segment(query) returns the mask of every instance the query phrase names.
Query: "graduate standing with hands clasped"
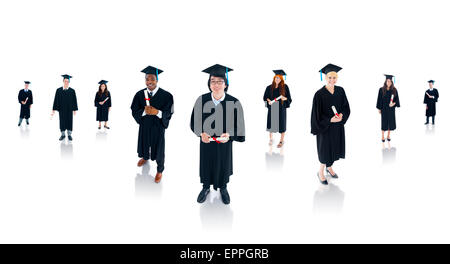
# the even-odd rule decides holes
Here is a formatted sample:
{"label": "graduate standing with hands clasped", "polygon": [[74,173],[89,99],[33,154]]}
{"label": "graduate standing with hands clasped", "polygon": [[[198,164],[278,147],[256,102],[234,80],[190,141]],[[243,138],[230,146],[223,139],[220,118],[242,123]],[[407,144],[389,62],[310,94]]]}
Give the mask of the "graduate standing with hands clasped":
{"label": "graduate standing with hands clasped", "polygon": [[379,90],[377,102],[376,107],[381,115],[382,142],[385,142],[385,131],[388,131],[387,136],[387,140],[391,142],[390,132],[396,129],[395,108],[400,106],[398,92],[394,85],[393,81],[394,75],[385,75],[386,79],[383,86]]}
{"label": "graduate standing with hands clasped", "polygon": [[26,124],[29,125],[30,111],[31,106],[33,103],[33,97],[32,92],[33,91],[29,90],[29,86],[30,82],[29,81],[25,81],[25,87],[19,91],[18,98],[20,105],[21,105],[20,114],[18,126],[21,126],[21,124],[24,118],[26,120]]}
{"label": "graduate standing with hands clasped", "polygon": [[104,128],[109,129],[111,128],[107,126],[109,112],[111,108],[111,95],[107,87],[107,85],[108,81],[102,80],[99,82],[99,86],[100,85],[95,97],[95,105],[97,109],[96,118],[96,119],[99,123],[98,129],[101,129],[101,122],[104,122]]}
{"label": "graduate standing with hands clasped", "polygon": [[63,79],[63,87],[57,88],[54,99],[53,108],[51,115],[53,118],[55,110],[59,112],[60,123],[60,127],[61,135],[59,139],[61,141],[65,139],[65,131],[67,130],[68,137],[69,141],[73,140],[72,136],[73,124],[73,115],[75,115],[77,110],[78,110],[77,101],[75,90],[69,87],[70,80],[72,76],[66,74],[62,75]]}
{"label": "graduate standing with hands clasped", "polygon": [[139,125],[138,143],[137,150],[139,159],[137,166],[142,167],[149,159],[157,161],[157,173],[154,181],[158,184],[161,180],[164,169],[165,147],[165,129],[169,127],[169,122],[173,113],[173,98],[172,94],[158,86],[158,76],[164,71],[151,66],[149,66],[142,71],[145,75],[146,88],[139,91],[134,96],[131,107],[133,117]]}
{"label": "graduate standing with hands clasped", "polygon": [[273,133],[281,133],[280,143],[276,147],[281,148],[284,144],[284,138],[286,130],[287,116],[287,108],[289,108],[292,101],[288,85],[285,83],[285,79],[282,77],[287,75],[283,70],[272,70],[275,74],[272,84],[266,87],[263,99],[266,103],[268,109],[267,122],[267,131],[269,131],[269,136],[270,138],[269,143],[270,147],[273,143]]}
{"label": "graduate standing with hands clasped", "polygon": [[219,187],[222,200],[224,204],[230,204],[230,197],[227,188],[229,178],[233,173],[233,141],[245,142],[245,129],[243,111],[240,101],[227,93],[229,85],[228,78],[228,73],[233,69],[217,64],[202,71],[209,74],[208,85],[210,92],[201,95],[196,101],[191,116],[191,129],[200,139],[200,182],[204,185],[197,198],[197,203],[203,203],[210,192],[211,184],[216,191]]}
{"label": "graduate standing with hands clasped", "polygon": [[326,75],[326,85],[317,91],[314,96],[311,115],[311,134],[316,135],[318,158],[319,156],[320,166],[317,176],[322,184],[327,185],[328,182],[324,175],[324,169],[333,178],[338,178],[332,167],[333,163],[341,158],[345,158],[345,132],[344,127],[350,115],[350,109],[346,94],[343,88],[335,85],[338,77],[337,73],[343,68],[332,64],[328,64],[319,71],[322,79],[322,73]]}
{"label": "graduate standing with hands clasped", "polygon": [[429,124],[429,118],[431,115],[432,119],[432,125],[434,125],[435,124],[436,106],[439,96],[438,90],[434,88],[434,80],[430,80],[428,81],[429,85],[429,89],[425,92],[424,99],[424,104],[426,104],[426,121],[425,125]]}

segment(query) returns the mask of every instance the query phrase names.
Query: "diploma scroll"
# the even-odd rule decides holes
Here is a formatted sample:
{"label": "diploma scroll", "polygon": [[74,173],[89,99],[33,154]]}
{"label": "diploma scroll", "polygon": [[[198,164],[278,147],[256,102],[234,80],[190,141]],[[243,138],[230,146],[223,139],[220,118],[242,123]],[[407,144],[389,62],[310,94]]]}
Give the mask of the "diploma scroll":
{"label": "diploma scroll", "polygon": [[211,142],[224,143],[221,141],[225,141],[230,139],[227,137],[212,137],[208,140]]}
{"label": "diploma scroll", "polygon": [[150,106],[150,99],[148,94],[148,90],[145,90],[144,92],[146,104],[148,106]]}
{"label": "diploma scroll", "polygon": [[281,100],[282,96],[280,94],[280,96],[271,101],[270,100],[270,104],[272,104],[277,101]]}
{"label": "diploma scroll", "polygon": [[331,107],[334,114],[337,118],[340,118],[339,114],[338,114],[336,109],[335,106],[333,106]]}

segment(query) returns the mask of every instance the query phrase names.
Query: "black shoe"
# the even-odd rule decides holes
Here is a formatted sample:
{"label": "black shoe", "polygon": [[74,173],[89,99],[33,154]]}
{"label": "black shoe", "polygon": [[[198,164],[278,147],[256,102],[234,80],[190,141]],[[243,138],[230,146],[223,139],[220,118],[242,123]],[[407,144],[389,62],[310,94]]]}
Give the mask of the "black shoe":
{"label": "black shoe", "polygon": [[434,121],[432,124],[433,125],[435,125]]}
{"label": "black shoe", "polygon": [[224,204],[229,204],[230,202],[230,197],[228,192],[226,188],[224,189],[220,189],[221,197]]}
{"label": "black shoe", "polygon": [[203,188],[199,194],[197,200],[198,203],[201,203],[205,202],[206,199],[208,194],[210,193],[210,189]]}
{"label": "black shoe", "polygon": [[385,141],[385,139],[382,139],[383,144]]}
{"label": "black shoe", "polygon": [[333,178],[337,179],[338,177],[339,176],[335,173],[334,175],[332,174],[331,173],[328,169],[326,169],[327,173]]}
{"label": "black shoe", "polygon": [[61,141],[65,139],[65,135],[62,135],[59,139],[59,141]]}
{"label": "black shoe", "polygon": [[21,125],[19,122],[18,126],[20,127]]}
{"label": "black shoe", "polygon": [[428,123],[430,122],[427,122],[423,124],[427,125],[430,124]]}
{"label": "black shoe", "polygon": [[105,127],[104,128],[109,129],[111,128],[107,126],[103,126]]}
{"label": "black shoe", "polygon": [[386,140],[390,142],[392,140],[390,138],[386,138],[388,139]]}
{"label": "black shoe", "polygon": [[98,129],[100,130],[101,128],[99,125]]}
{"label": "black shoe", "polygon": [[69,142],[70,141],[74,140],[73,139],[71,135],[68,135]]}
{"label": "black shoe", "polygon": [[328,185],[328,181],[325,179],[323,182],[320,178],[319,173],[317,173],[317,177],[318,177],[320,182],[324,185]]}

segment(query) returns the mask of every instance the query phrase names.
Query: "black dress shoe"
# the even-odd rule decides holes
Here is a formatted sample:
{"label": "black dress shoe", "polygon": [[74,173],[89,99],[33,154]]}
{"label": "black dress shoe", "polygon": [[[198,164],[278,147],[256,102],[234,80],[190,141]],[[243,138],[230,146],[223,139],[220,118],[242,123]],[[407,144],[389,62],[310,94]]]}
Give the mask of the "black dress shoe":
{"label": "black dress shoe", "polygon": [[103,126],[107,129],[109,129],[111,128],[107,126]]}
{"label": "black dress shoe", "polygon": [[101,128],[99,125],[98,129],[100,130]]}
{"label": "black dress shoe", "polygon": [[388,139],[386,140],[390,142],[392,140],[390,138],[386,138]]}
{"label": "black dress shoe", "polygon": [[423,124],[427,125],[430,124],[428,123],[430,122],[427,122]]}
{"label": "black dress shoe", "polygon": [[226,188],[224,189],[220,189],[221,197],[224,204],[230,204],[230,197],[228,192]]}
{"label": "black dress shoe", "polygon": [[319,175],[319,173],[317,173],[317,177],[318,177],[320,182],[324,185],[328,185],[328,181],[325,179],[326,180],[322,181]]}
{"label": "black dress shoe", "polygon": [[72,141],[73,139],[71,135],[68,136],[69,141]]}
{"label": "black dress shoe", "polygon": [[61,141],[65,139],[65,135],[62,135],[59,139],[59,141]]}
{"label": "black dress shoe", "polygon": [[383,144],[385,141],[385,139],[382,139]]}
{"label": "black dress shoe", "polygon": [[328,169],[326,169],[327,173],[333,178],[337,179],[338,177],[339,176],[335,173],[334,175],[332,174],[331,173]]}
{"label": "black dress shoe", "polygon": [[210,193],[210,189],[203,188],[199,194],[197,200],[198,203],[201,203],[205,202],[206,199],[208,194]]}

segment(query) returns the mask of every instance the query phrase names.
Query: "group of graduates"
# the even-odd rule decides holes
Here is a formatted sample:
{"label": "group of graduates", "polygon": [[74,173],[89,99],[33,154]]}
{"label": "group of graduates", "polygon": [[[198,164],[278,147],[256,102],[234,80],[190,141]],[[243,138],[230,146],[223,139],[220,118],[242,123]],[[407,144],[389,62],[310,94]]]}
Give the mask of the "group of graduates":
{"label": "group of graduates", "polygon": [[[200,158],[199,174],[202,187],[197,199],[198,204],[206,200],[212,186],[215,190],[220,189],[222,201],[226,204],[230,204],[230,196],[227,189],[230,177],[233,173],[233,142],[245,142],[245,125],[242,105],[239,100],[228,93],[229,84],[228,73],[234,69],[216,64],[202,71],[209,74],[208,85],[209,92],[200,95],[195,102],[191,115],[190,127],[193,133],[199,138]],[[311,113],[311,133],[316,136],[317,150],[320,165],[317,176],[322,184],[328,184],[325,173],[333,178],[338,178],[332,167],[335,161],[345,157],[345,132],[344,127],[350,115],[350,107],[344,89],[337,85],[338,73],[342,68],[329,63],[319,71],[321,78],[325,76],[326,84],[314,94]],[[153,66],[149,66],[141,71],[145,74],[145,88],[138,91],[132,100],[131,109],[132,116],[139,126],[137,150],[139,160],[136,166],[141,167],[150,160],[156,161],[157,165],[156,184],[161,181],[164,169],[165,153],[165,131],[168,127],[174,111],[174,102],[172,94],[158,86],[159,76],[163,71]],[[270,138],[269,145],[273,145],[273,133],[282,133],[277,147],[282,149],[287,125],[287,110],[292,102],[290,91],[285,81],[286,73],[282,70],[274,70],[275,75],[271,85],[266,87],[263,98],[267,108],[267,128]],[[66,131],[70,142],[72,139],[73,117],[78,109],[75,90],[69,86],[71,75],[63,75],[63,86],[56,90],[53,107],[52,117],[55,111],[59,112],[61,136],[58,140],[64,140]],[[396,129],[395,108],[400,106],[398,92],[394,85],[393,75],[385,75],[386,79],[378,94],[377,107],[381,115],[382,142],[386,141],[383,132],[388,131],[387,140],[391,141],[389,132]],[[97,109],[97,119],[100,130],[102,121],[106,130],[111,103],[111,94],[107,88],[107,81],[101,80],[95,98],[95,105]],[[28,126],[33,97],[27,80],[24,89],[20,90],[18,98],[21,105],[19,124],[25,119]],[[439,95],[437,89],[433,88],[434,80],[429,80],[429,88],[425,94],[427,125],[431,115],[433,124]]]}

